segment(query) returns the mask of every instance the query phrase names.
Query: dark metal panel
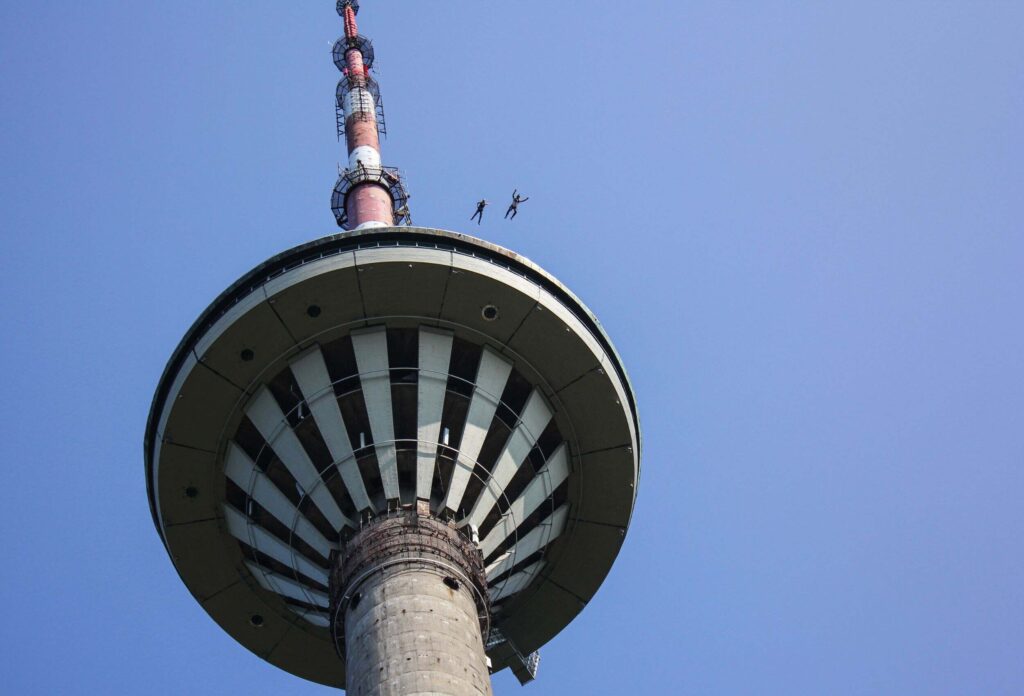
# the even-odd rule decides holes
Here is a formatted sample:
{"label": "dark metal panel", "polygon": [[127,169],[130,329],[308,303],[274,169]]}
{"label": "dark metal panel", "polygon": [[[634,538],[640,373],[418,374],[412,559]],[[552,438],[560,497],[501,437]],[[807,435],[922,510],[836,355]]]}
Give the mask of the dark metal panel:
{"label": "dark metal panel", "polygon": [[291,335],[300,343],[304,345],[317,338],[320,333],[333,327],[362,321],[364,317],[363,305],[352,251],[312,262],[309,266],[296,269],[268,283],[266,290],[275,311]]}
{"label": "dark metal panel", "polygon": [[245,569],[246,577],[203,602],[202,606],[223,630],[240,642],[244,647],[263,659],[275,653],[282,640],[292,632],[294,622],[301,619],[286,608],[285,604],[273,594],[261,589],[255,589],[255,579],[251,578]]}
{"label": "dark metal panel", "polygon": [[[454,255],[452,274],[448,281],[441,318],[476,331],[500,343],[505,343],[534,308],[539,290],[525,279],[515,277],[506,270],[482,260]],[[519,289],[494,279],[505,275],[517,282]]]}
{"label": "dark metal panel", "polygon": [[222,497],[224,484],[220,469],[213,453],[167,443],[163,443],[160,449],[160,463],[158,487],[162,520],[166,528],[185,523],[193,523],[200,520],[208,520],[216,516],[217,506]]}
{"label": "dark metal panel", "polygon": [[207,451],[216,451],[227,414],[232,410],[242,395],[242,391],[236,386],[200,363],[190,372],[178,394],[168,395],[172,400],[167,406],[172,409],[163,433],[163,441]]}
{"label": "dark metal panel", "polygon": [[[247,388],[266,366],[295,348],[295,342],[278,317],[272,305],[265,301],[257,304],[236,319],[213,341],[203,341],[196,348],[201,362],[243,389]],[[227,315],[224,319],[230,319],[232,315]]]}
{"label": "dark metal panel", "polygon": [[542,581],[533,592],[528,591],[528,596],[514,607],[509,618],[503,621],[500,626],[503,633],[514,643],[521,653],[526,654],[539,649],[550,640],[575,618],[586,604],[565,590],[548,581]]}
{"label": "dark metal panel", "polygon": [[315,682],[340,689],[345,687],[345,662],[339,659],[330,638],[329,629],[314,626],[296,615],[292,628],[286,636],[273,650],[266,659],[277,667]]}
{"label": "dark metal panel", "polygon": [[560,544],[557,554],[557,562],[553,563],[548,575],[548,579],[581,600],[589,602],[592,598],[610,570],[624,540],[625,530],[617,527],[599,524],[578,521],[570,523],[571,530],[567,530],[564,541]]}
{"label": "dark metal panel", "polygon": [[564,321],[549,309],[539,306],[529,314],[509,342],[509,347],[521,355],[543,373],[545,380],[556,392],[588,372],[599,367],[599,359]]}
{"label": "dark metal panel", "polygon": [[444,250],[384,247],[386,248],[361,250],[356,252],[357,269],[366,313],[369,318],[393,316],[414,316],[435,318],[439,315],[450,273],[449,267],[451,254]]}
{"label": "dark metal panel", "polygon": [[607,375],[596,368],[558,392],[558,399],[574,425],[580,454],[584,454],[614,447],[635,446],[629,426],[628,407],[621,404],[618,396]]}
{"label": "dark metal panel", "polygon": [[237,585],[240,581],[243,564],[242,553],[237,543],[225,534],[218,519],[208,519],[198,522],[167,527],[164,531],[175,567],[193,595],[201,602],[222,593],[228,588]]}
{"label": "dark metal panel", "polygon": [[633,454],[627,446],[587,454],[581,457],[577,468],[570,477],[570,490],[576,490],[578,485],[583,487],[580,501],[574,510],[575,518],[620,527],[627,526],[631,517],[635,495],[636,476]]}

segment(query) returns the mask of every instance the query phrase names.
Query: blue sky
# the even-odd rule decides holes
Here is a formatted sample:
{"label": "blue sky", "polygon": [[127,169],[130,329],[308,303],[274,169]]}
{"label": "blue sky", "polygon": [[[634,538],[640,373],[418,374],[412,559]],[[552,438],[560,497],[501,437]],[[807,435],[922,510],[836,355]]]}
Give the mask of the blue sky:
{"label": "blue sky", "polygon": [[[1024,4],[1008,2],[428,2],[364,0],[360,28],[374,39],[389,128],[384,161],[406,171],[416,223],[478,234],[525,254],[561,278],[597,313],[626,361],[638,393],[645,439],[644,467],[633,529],[610,577],[587,610],[542,652],[541,674],[529,694],[1018,694],[1024,691],[1024,323],[1024,48]],[[0,523],[5,531],[0,583],[3,691],[14,694],[327,694],[266,665],[222,634],[181,585],[153,530],[146,503],[141,442],[150,400],[165,360],[198,313],[241,273],[282,249],[335,231],[328,200],[342,152],[334,136],[332,43],[343,29],[331,2],[123,2],[0,3],[0,197],[3,213],[3,358]],[[514,186],[530,197],[513,224],[497,219]],[[467,220],[480,196],[498,202],[478,229]],[[494,680],[498,696],[521,691],[507,672]]]}

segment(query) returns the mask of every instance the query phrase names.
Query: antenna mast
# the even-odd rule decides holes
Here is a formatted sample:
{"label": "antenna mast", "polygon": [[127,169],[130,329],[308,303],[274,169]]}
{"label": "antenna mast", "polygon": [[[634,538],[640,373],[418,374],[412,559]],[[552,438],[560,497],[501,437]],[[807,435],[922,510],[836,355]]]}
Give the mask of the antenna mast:
{"label": "antenna mast", "polygon": [[369,39],[359,34],[356,19],[359,8],[359,0],[337,0],[337,10],[344,20],[345,35],[336,42],[332,50],[334,63],[343,74],[336,91],[336,114],[339,139],[345,137],[348,155],[347,167],[341,172],[332,194],[332,209],[339,227],[347,230],[412,224],[407,203],[409,197],[397,169],[383,166],[380,151],[380,134],[386,132],[379,87],[370,74],[374,60],[374,49]]}

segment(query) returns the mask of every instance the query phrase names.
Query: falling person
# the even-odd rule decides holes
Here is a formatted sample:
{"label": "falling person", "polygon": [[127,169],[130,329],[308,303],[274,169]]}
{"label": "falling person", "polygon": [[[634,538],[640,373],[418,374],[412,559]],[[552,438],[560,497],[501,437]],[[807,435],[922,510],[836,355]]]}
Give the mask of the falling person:
{"label": "falling person", "polygon": [[514,219],[518,211],[518,205],[530,199],[527,197],[521,197],[516,189],[513,194],[512,202],[506,212],[505,219],[509,219],[509,215],[511,214],[511,219]]}
{"label": "falling person", "polygon": [[478,201],[475,213],[471,218],[471,221],[476,218],[479,226],[482,221],[482,216],[485,208],[488,204],[488,200],[483,199]]}

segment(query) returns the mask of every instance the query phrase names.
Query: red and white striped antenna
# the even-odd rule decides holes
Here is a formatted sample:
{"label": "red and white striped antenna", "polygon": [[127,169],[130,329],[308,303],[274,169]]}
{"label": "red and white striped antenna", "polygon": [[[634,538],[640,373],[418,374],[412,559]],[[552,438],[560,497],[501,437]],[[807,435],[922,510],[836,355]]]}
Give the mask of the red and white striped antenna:
{"label": "red and white striped antenna", "polygon": [[344,20],[345,35],[336,42],[333,49],[334,62],[342,73],[336,92],[336,112],[339,138],[343,135],[346,141],[348,157],[347,167],[341,171],[332,196],[332,210],[339,226],[346,230],[412,224],[407,203],[409,197],[397,169],[383,166],[381,156],[379,135],[386,132],[379,88],[371,73],[374,60],[374,50],[369,39],[359,34],[356,18],[359,8],[359,0],[337,0],[337,10]]}

